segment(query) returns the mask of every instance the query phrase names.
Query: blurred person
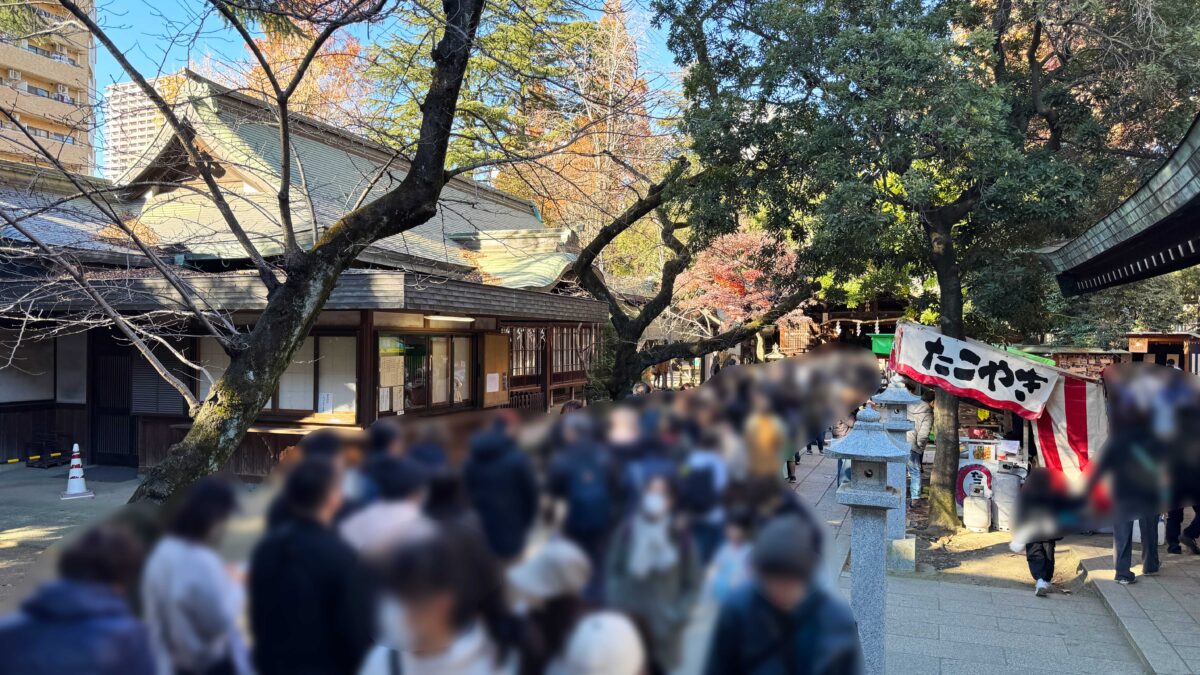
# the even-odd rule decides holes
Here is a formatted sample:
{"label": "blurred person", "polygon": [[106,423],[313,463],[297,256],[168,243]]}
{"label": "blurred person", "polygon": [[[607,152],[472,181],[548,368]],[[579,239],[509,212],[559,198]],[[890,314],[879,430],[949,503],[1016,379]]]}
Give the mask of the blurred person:
{"label": "blurred person", "polygon": [[652,480],[659,479],[665,480],[674,487],[679,475],[679,461],[671,455],[673,449],[664,440],[665,420],[661,410],[653,404],[644,408],[638,417],[638,439],[634,447],[625,449],[621,489],[625,499],[625,514],[636,511],[644,489]]}
{"label": "blurred person", "polygon": [[463,471],[463,482],[471,504],[480,520],[489,545],[494,553],[503,561],[514,561],[523,552],[529,533],[536,521],[539,499],[538,483],[531,461],[518,446],[515,437],[515,421],[505,414],[496,417],[489,428],[474,435],[470,441],[470,454]]}
{"label": "blurred person", "polygon": [[289,474],[283,493],[292,520],[267,534],[253,552],[249,577],[250,623],[254,636],[254,662],[259,675],[324,675],[356,672],[371,643],[371,629],[374,610],[364,578],[353,550],[331,529],[335,517],[342,505],[341,476],[336,466],[326,458],[307,458]]}
{"label": "blurred person", "polygon": [[[594,439],[593,421],[586,413],[576,412],[561,418],[561,436],[563,445],[551,462],[547,483],[548,493],[566,507],[560,528],[565,537],[578,544],[587,555],[594,570],[602,568],[608,541],[621,503],[619,470],[615,462]],[[596,603],[603,600],[603,575],[592,575],[587,591],[587,597]]]}
{"label": "blurred person", "polygon": [[1064,479],[1061,473],[1052,472],[1042,467],[1033,467],[1019,493],[1018,508],[1018,531],[1014,533],[1014,541],[1022,538],[1029,572],[1035,581],[1035,596],[1044,598],[1051,591],[1055,569],[1056,542],[1062,538],[1061,519],[1071,510],[1073,501],[1068,494]]}
{"label": "blurred person", "polygon": [[557,537],[551,539],[523,562],[510,568],[505,575],[514,598],[529,620],[541,641],[542,658],[546,664],[545,673],[551,675],[562,671],[562,660],[569,640],[577,625],[587,614],[591,608],[583,593],[593,573],[594,568],[583,550],[565,538]]}
{"label": "blurred person", "polygon": [[753,399],[752,412],[746,420],[744,432],[748,461],[748,475],[752,477],[777,477],[780,473],[782,463],[785,467],[788,482],[796,482],[794,458],[787,453],[787,430],[783,422],[775,412],[768,397],[762,393],[756,393]]}
{"label": "blurred person", "polygon": [[426,536],[407,542],[390,555],[383,570],[386,592],[380,615],[380,638],[364,661],[359,675],[532,675],[540,670],[541,657],[532,632],[507,608],[500,565],[477,528],[458,522],[446,522]]}
{"label": "blurred person", "polygon": [[820,561],[819,552],[810,545],[815,535],[811,525],[795,515],[774,519],[762,529],[756,538],[751,558],[754,580],[723,604],[710,639],[710,648],[704,672],[708,675],[772,675],[777,673],[850,674],[862,673],[864,668],[856,621],[846,604],[812,583]]}
{"label": "blurred person", "polygon": [[367,474],[377,496],[375,500],[341,522],[337,528],[341,536],[360,555],[378,554],[430,526],[422,512],[427,480],[426,469],[415,461],[403,456],[386,455],[372,459]]}
{"label": "blurred person", "polygon": [[403,431],[399,417],[394,415],[379,418],[369,426],[367,436],[367,450],[368,460],[378,457],[387,456],[398,456],[404,453]]}
{"label": "blurred person", "polygon": [[1113,503],[1113,548],[1115,579],[1119,584],[1128,585],[1136,582],[1136,577],[1132,571],[1133,525],[1138,522],[1141,534],[1143,574],[1152,575],[1159,571],[1157,520],[1164,506],[1163,499],[1166,488],[1163,474],[1164,446],[1153,434],[1154,402],[1163,383],[1155,368],[1111,367],[1105,371],[1106,384],[1109,390],[1109,418],[1112,431],[1094,468],[1083,494],[1091,494],[1098,481],[1108,479]]}
{"label": "blurred person", "polygon": [[[297,466],[307,459],[318,459],[330,462],[340,474],[346,467],[345,446],[344,441],[338,433],[331,429],[318,429],[305,435],[298,445],[299,457],[293,466]],[[293,514],[284,494],[280,492],[274,499],[268,509],[266,517],[266,528],[271,530],[291,522]]]}
{"label": "blurred person", "polygon": [[427,470],[434,471],[445,470],[449,468],[449,460],[446,452],[445,429],[439,420],[423,420],[423,424],[418,428],[416,438],[406,452],[408,458],[415,461],[424,466]]}
{"label": "blurred person", "polygon": [[908,419],[914,426],[913,430],[906,433],[910,448],[910,455],[907,467],[909,482],[909,493],[910,501],[914,501],[920,498],[921,492],[921,474],[924,455],[932,428],[933,422],[933,391],[926,391],[921,395],[920,400],[908,406],[907,413]]}
{"label": "blurred person", "polygon": [[229,519],[236,512],[237,502],[233,487],[223,479],[207,476],[190,487],[171,519],[165,535],[157,543],[148,559],[142,576],[141,599],[159,675],[226,675],[250,673],[249,657],[237,625],[245,600],[239,572],[231,572],[215,550]]}
{"label": "blurred person", "polygon": [[704,432],[698,444],[689,452],[680,482],[679,505],[688,516],[691,530],[702,564],[707,565],[722,542],[724,513],[721,502],[729,477],[724,458],[717,452],[719,438],[711,432]]}
{"label": "blurred person", "polygon": [[130,609],[127,597],[134,587],[143,558],[143,547],[127,528],[113,524],[100,524],[65,545],[58,561],[58,579],[44,583],[12,614],[0,619],[0,675],[154,675],[156,671],[147,630]]}
{"label": "blurred person", "polygon": [[1200,554],[1200,546],[1197,542],[1197,537],[1200,537],[1200,509],[1192,505],[1192,518],[1190,523],[1185,529],[1182,524],[1185,519],[1186,508],[1182,507],[1170,510],[1167,515],[1165,535],[1168,553],[1175,554],[1182,554],[1182,546],[1186,546],[1193,554]]}
{"label": "blurred person", "polygon": [[649,482],[641,495],[638,509],[615,535],[607,562],[607,584],[609,605],[613,608],[627,613],[644,623],[650,639],[653,661],[669,672],[679,665],[680,657],[680,641],[702,582],[700,560],[689,532],[680,518],[675,517],[670,483],[658,476]]}
{"label": "blurred person", "polygon": [[436,522],[469,522],[477,527],[481,527],[477,513],[473,512],[461,477],[456,473],[448,471],[438,471],[429,476],[423,507],[423,515]]}
{"label": "blurred person", "polygon": [[617,612],[603,611],[587,615],[578,622],[560,656],[546,671],[546,675],[649,675],[650,671],[642,638],[637,628],[629,618]]}
{"label": "blurred person", "polygon": [[635,397],[645,396],[651,393],[651,385],[644,381],[638,381],[631,389],[631,395]]}
{"label": "blurred person", "polygon": [[728,599],[739,589],[745,586],[750,580],[750,556],[752,549],[752,534],[753,519],[750,513],[744,509],[731,509],[725,523],[724,540],[713,559],[706,580],[706,594],[719,603]]}

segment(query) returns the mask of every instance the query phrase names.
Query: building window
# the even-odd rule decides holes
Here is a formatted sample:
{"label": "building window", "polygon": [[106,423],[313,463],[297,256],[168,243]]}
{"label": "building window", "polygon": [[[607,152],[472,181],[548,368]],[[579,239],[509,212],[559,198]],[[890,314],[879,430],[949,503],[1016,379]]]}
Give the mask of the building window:
{"label": "building window", "polygon": [[563,326],[554,328],[553,365],[553,373],[558,374],[580,374],[585,373],[589,370],[595,346],[595,329],[591,326]]}
{"label": "building window", "polygon": [[502,329],[510,338],[510,375],[512,388],[532,387],[541,385],[543,370],[543,344],[545,329],[540,327],[509,326]]}
{"label": "building window", "polygon": [[385,413],[468,405],[472,402],[472,339],[468,336],[434,335],[428,336],[406,335],[380,335],[379,340],[379,367],[378,412]]}
{"label": "building window", "polygon": [[[352,419],[356,410],[357,396],[356,371],[357,355],[356,351],[357,341],[353,336],[309,336],[293,356],[293,361],[280,377],[274,394],[264,407],[264,413],[276,413],[284,415],[306,415],[314,413]],[[220,378],[228,367],[229,359],[214,338],[201,338],[200,359],[213,381]],[[201,373],[198,390],[201,401],[207,397],[212,383]]]}

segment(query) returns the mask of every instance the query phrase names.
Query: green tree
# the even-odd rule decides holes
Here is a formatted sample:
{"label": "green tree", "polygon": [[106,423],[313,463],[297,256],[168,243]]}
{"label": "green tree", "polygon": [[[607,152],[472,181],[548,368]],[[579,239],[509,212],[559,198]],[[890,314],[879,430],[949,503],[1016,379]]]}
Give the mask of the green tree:
{"label": "green tree", "polygon": [[[564,0],[511,0],[486,3],[477,38],[477,54],[468,67],[455,120],[447,165],[456,168],[519,158],[545,130],[538,127],[548,118],[539,112],[559,109],[558,121],[570,119],[569,107],[580,105],[579,92],[570,79],[585,56],[583,46],[596,25],[584,18],[580,5]],[[422,122],[422,93],[429,85],[432,61],[430,46],[442,38],[445,22],[440,0],[417,0],[396,6],[396,21],[407,29],[376,46],[367,75],[376,86],[377,95],[370,125],[381,140],[396,147],[403,154],[412,153]]]}
{"label": "green tree", "polygon": [[[939,328],[949,336],[964,336],[968,286],[984,267],[1001,263],[1008,255],[1075,232],[1123,195],[1148,159],[1155,159],[1174,143],[1192,115],[1190,102],[1198,90],[1197,8],[1184,0],[1152,3],[1014,0],[659,0],[657,6],[679,64],[686,65],[687,125],[699,158],[727,158],[753,147],[743,162],[779,168],[762,186],[781,227],[791,227],[796,240],[808,243],[807,254],[843,279],[877,266],[920,268],[937,279]],[[939,391],[936,404],[937,456],[932,483],[932,523],[949,528],[956,524],[953,497],[957,458],[957,398]]]}

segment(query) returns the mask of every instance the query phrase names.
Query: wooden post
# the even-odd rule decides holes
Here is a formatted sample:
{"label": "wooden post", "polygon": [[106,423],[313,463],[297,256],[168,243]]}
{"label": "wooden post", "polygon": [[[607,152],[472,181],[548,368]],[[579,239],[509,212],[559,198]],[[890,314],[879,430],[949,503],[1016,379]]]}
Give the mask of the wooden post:
{"label": "wooden post", "polygon": [[553,326],[547,326],[543,329],[544,333],[543,356],[543,381],[544,411],[549,412],[552,405],[553,352],[555,332]]}
{"label": "wooden post", "polygon": [[372,310],[361,310],[357,336],[356,378],[357,384],[356,420],[358,425],[365,428],[375,421],[377,413],[375,398],[377,388],[378,370],[376,363],[377,346],[374,339],[373,314]]}

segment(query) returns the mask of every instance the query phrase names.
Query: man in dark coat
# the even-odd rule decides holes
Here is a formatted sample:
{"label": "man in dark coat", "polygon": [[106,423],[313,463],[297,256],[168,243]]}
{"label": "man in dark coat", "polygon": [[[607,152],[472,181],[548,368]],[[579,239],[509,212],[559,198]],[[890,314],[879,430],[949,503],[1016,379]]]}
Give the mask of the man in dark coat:
{"label": "man in dark coat", "polygon": [[307,459],[291,471],[284,489],[284,498],[291,514],[290,520],[268,533],[253,553],[249,578],[250,618],[255,640],[255,664],[260,675],[355,674],[373,641],[372,631],[374,611],[365,577],[354,554],[330,526],[342,503],[339,470],[326,458]]}
{"label": "man in dark coat", "polygon": [[154,675],[155,669],[146,628],[133,614],[124,595],[135,583],[144,551],[134,536],[118,525],[102,525],[87,532],[64,550],[59,562],[60,579],[42,585],[17,613],[0,619],[0,675]]}
{"label": "man in dark coat", "polygon": [[[620,470],[608,451],[595,440],[595,427],[587,412],[574,412],[564,417],[560,428],[562,445],[549,464],[547,492],[566,505],[562,528],[563,534],[582,548],[589,558],[593,570],[602,570],[605,562],[608,540],[620,513],[620,506],[624,503],[621,494]],[[602,604],[604,574],[594,573],[585,591],[585,597],[598,604]]]}
{"label": "man in dark coat", "polygon": [[474,435],[470,442],[470,454],[463,471],[464,486],[473,508],[480,520],[489,546],[501,560],[510,561],[518,557],[524,549],[528,535],[536,519],[539,498],[537,481],[532,462],[519,448],[513,436],[513,422],[505,417],[498,417],[489,428]]}
{"label": "man in dark coat", "polygon": [[793,515],[777,517],[764,527],[757,537],[751,560],[756,581],[735,594],[721,609],[710,643],[710,650],[705,669],[707,675],[737,674],[742,675],[856,675],[863,672],[863,661],[856,621],[845,603],[810,584],[820,559],[811,543],[815,539],[810,522]]}

